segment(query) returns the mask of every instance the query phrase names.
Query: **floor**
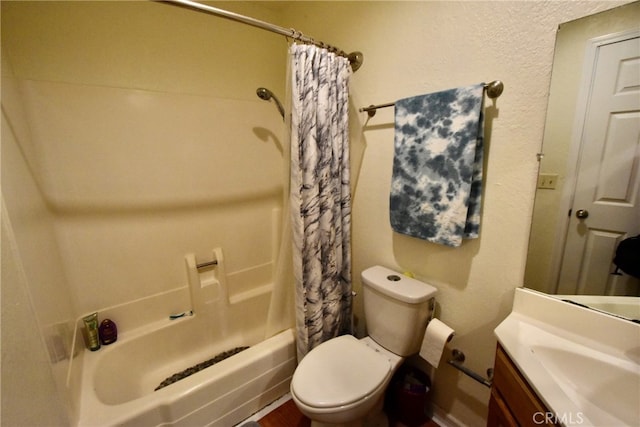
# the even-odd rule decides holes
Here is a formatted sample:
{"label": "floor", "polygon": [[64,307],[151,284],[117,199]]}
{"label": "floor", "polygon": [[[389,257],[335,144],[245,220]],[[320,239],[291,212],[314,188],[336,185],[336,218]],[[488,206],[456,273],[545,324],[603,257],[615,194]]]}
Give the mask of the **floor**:
{"label": "floor", "polygon": [[310,427],[310,420],[299,412],[293,401],[289,399],[283,404],[257,421],[261,427]]}
{"label": "floor", "polygon": [[[281,404],[276,408],[258,420],[261,427],[310,427],[310,420],[302,414],[300,412],[291,399],[288,399]],[[407,425],[395,420],[390,422],[390,427],[440,427],[436,423],[430,420],[427,420],[423,423]]]}

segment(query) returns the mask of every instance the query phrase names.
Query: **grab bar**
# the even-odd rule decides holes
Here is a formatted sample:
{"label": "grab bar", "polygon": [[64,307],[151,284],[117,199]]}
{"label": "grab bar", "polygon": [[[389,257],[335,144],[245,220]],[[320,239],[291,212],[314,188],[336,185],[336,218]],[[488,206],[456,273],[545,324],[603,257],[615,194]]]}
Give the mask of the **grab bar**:
{"label": "grab bar", "polygon": [[213,266],[218,264],[218,261],[216,260],[212,260],[212,261],[196,264],[196,269],[201,269],[206,267]]}
{"label": "grab bar", "polygon": [[463,352],[457,349],[453,349],[452,354],[453,358],[447,362],[448,363],[468,376],[489,388],[491,388],[493,379],[493,369],[491,368],[487,369],[487,373],[488,379],[486,379],[479,374],[462,365],[465,360],[465,356]]}

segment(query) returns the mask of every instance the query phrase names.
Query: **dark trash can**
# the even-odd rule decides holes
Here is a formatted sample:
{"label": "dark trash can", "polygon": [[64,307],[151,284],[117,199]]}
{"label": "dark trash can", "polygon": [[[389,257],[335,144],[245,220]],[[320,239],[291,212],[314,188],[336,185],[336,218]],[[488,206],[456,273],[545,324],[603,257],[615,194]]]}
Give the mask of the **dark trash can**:
{"label": "dark trash can", "polygon": [[395,420],[399,421],[406,426],[418,426],[426,422],[428,418],[425,412],[425,408],[431,386],[431,382],[429,376],[425,373],[415,368],[402,366],[392,380],[390,397],[388,395],[388,406],[390,410],[390,417]]}

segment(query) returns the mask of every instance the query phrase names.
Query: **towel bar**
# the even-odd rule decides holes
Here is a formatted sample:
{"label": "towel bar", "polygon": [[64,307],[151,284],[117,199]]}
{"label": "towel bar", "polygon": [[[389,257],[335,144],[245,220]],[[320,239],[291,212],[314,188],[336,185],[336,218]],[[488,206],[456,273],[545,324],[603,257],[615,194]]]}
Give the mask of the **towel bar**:
{"label": "towel bar", "polygon": [[[500,96],[504,89],[504,85],[501,80],[496,80],[489,83],[484,84],[484,88],[489,98],[494,99]],[[395,101],[390,103],[375,105],[371,105],[367,107],[363,107],[358,110],[360,112],[367,112],[368,116],[371,117],[375,116],[377,109],[390,107],[395,105]]]}
{"label": "towel bar", "polygon": [[484,378],[479,374],[462,365],[465,359],[465,354],[461,351],[453,348],[452,353],[453,358],[447,362],[448,363],[468,376],[487,387],[491,388],[493,379],[493,369],[491,368],[487,369],[488,380]]}

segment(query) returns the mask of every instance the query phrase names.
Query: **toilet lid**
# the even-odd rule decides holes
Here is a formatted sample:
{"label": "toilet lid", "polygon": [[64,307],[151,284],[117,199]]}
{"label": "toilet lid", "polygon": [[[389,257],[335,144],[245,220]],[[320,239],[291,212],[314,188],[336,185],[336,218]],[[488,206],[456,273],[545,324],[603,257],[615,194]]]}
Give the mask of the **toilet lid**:
{"label": "toilet lid", "polygon": [[390,373],[391,369],[390,361],[380,353],[362,343],[351,335],[344,335],[325,342],[315,348],[304,357],[295,371],[292,381],[291,387],[297,398],[307,405],[314,407],[337,407],[351,403],[361,399],[372,392],[381,385]]}

